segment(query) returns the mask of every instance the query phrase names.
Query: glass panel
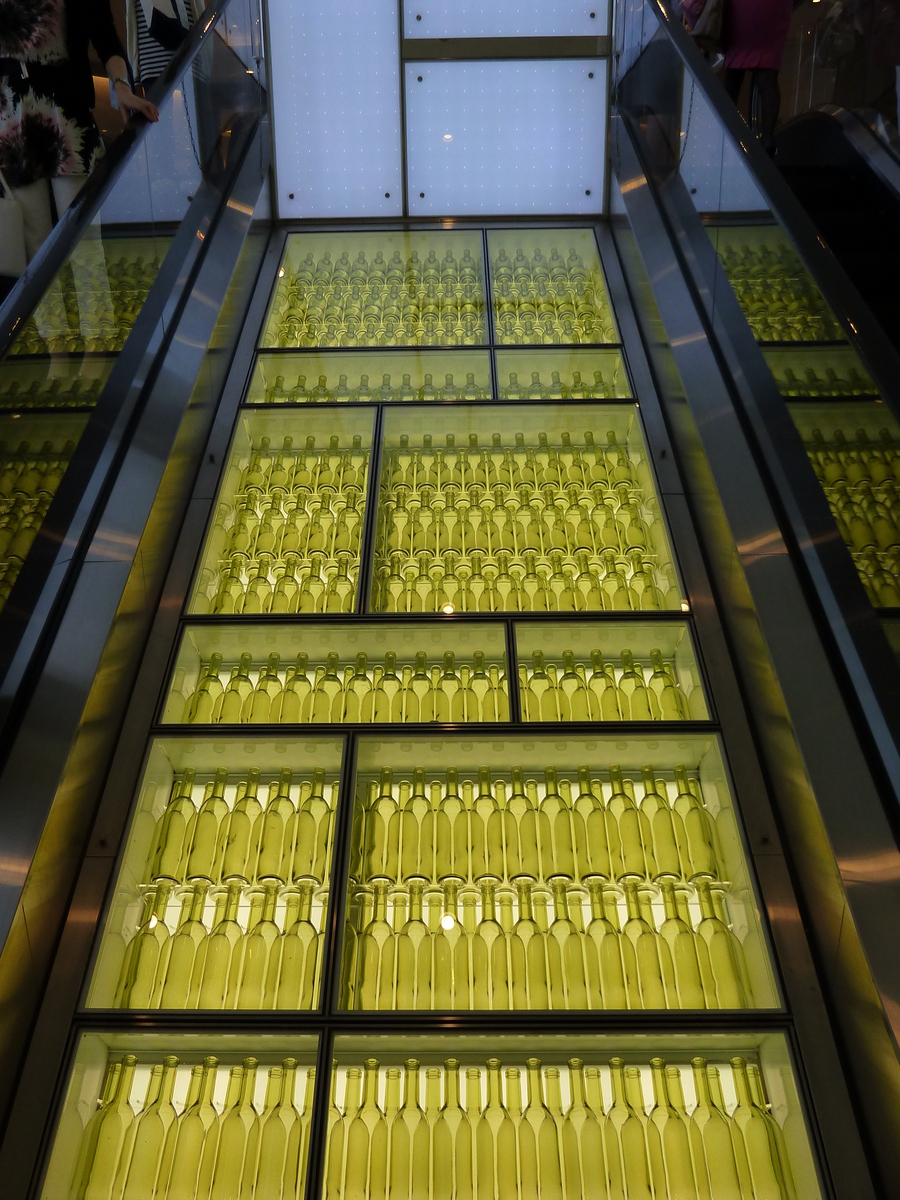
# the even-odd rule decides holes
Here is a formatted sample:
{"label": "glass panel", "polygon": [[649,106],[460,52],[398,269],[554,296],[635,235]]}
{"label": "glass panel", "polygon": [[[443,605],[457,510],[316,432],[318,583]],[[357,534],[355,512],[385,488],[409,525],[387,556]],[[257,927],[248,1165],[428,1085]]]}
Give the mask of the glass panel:
{"label": "glass panel", "polygon": [[214,625],[194,626],[184,632],[163,719],[164,723],[221,724],[268,721],[277,724],[315,723],[458,722],[505,721],[509,720],[504,629],[500,626],[442,622],[429,625],[323,625],[243,627]]}
{"label": "glass panel", "polygon": [[890,619],[882,619],[882,626],[889,643],[890,647],[900,664],[900,620],[893,618]]}
{"label": "glass panel", "polygon": [[572,217],[601,212],[604,202],[607,61],[601,58],[532,58],[515,56],[474,61],[433,61],[404,63],[409,216],[518,216],[565,215]]}
{"label": "glass panel", "polygon": [[440,346],[485,344],[486,340],[481,232],[399,232],[290,234],[262,341],[264,347]]}
{"label": "glass panel", "polygon": [[88,418],[72,414],[55,414],[51,421],[45,417],[14,414],[0,418],[0,610],[5,603],[45,517],[53,497],[59,486]]}
{"label": "glass panel", "polygon": [[373,419],[370,410],[346,410],[340,413],[305,410],[301,412],[244,412],[239,421],[220,489],[215,516],[201,560],[191,611],[227,614],[352,612],[355,601]]}
{"label": "glass panel", "polygon": [[343,1005],[359,1009],[483,1009],[736,1008],[777,1006],[778,1001],[727,779],[717,741],[707,736],[654,738],[490,740],[360,741],[343,968]]}
{"label": "glass panel", "polygon": [[120,351],[145,300],[172,238],[162,236],[142,237],[105,235],[101,242],[99,229],[91,227],[95,236],[85,235],[42,298],[34,314],[28,318],[10,351],[12,355],[50,354],[96,352],[107,353]]}
{"label": "glass panel", "polygon": [[24,358],[7,358],[0,366],[0,409],[21,411],[37,409],[92,408],[96,403],[115,362],[114,358],[97,355],[81,357],[42,357],[31,360]]}
{"label": "glass panel", "polygon": [[497,352],[497,369],[500,400],[541,399],[630,398],[631,392],[621,353],[613,350],[573,350],[538,350],[516,351],[503,350]]}
{"label": "glass panel", "polygon": [[492,280],[495,338],[499,345],[596,343],[617,342],[618,338],[593,232],[588,229],[525,230],[489,231],[488,240]]}
{"label": "glass panel", "polygon": [[782,394],[786,396],[821,397],[874,396],[878,394],[876,386],[855,352],[850,346],[798,346],[789,348],[764,347],[763,353]]}
{"label": "glass panel", "polygon": [[900,432],[900,428],[883,402],[861,402],[846,404],[789,404],[790,414],[801,435],[816,474],[827,497],[839,531],[849,549],[869,598],[876,607],[900,607]]}
{"label": "glass panel", "polygon": [[178,739],[153,742],[104,929],[88,999],[89,1007],[137,1009],[309,1009],[317,1005],[322,945],[342,751],[341,741],[245,741]]}
{"label": "glass panel", "polygon": [[379,612],[557,611],[679,608],[681,595],[635,408],[630,406],[595,408],[521,407],[512,428],[506,408],[424,408],[386,413],[378,530],[376,534],[372,606]]}
{"label": "glass panel", "polygon": [[670,621],[646,623],[515,624],[522,718],[527,721],[709,720],[709,713],[700,680],[699,670],[687,625]]}
{"label": "glass panel", "polygon": [[829,340],[844,340],[843,330],[825,303],[818,289],[780,228],[773,225],[714,225],[707,228],[733,289],[757,340],[763,342],[803,342]]}
{"label": "glass panel", "polygon": [[423,400],[475,400],[491,398],[490,361],[487,352],[455,350],[451,353],[406,351],[371,354],[348,353],[259,354],[245,403],[368,402],[411,402]]}
{"label": "glass panel", "polygon": [[292,1034],[129,1033],[113,1034],[88,1033],[81,1035],[53,1141],[49,1165],[40,1194],[43,1200],[57,1200],[64,1196],[197,1196],[256,1195],[261,1197],[302,1195],[306,1175],[315,1073],[316,1037]]}
{"label": "glass panel", "polygon": [[597,36],[609,33],[608,4],[597,5],[595,11],[590,11],[588,6],[575,0],[514,0],[506,0],[486,6],[478,0],[430,0],[426,4],[419,0],[404,0],[404,37],[412,38],[537,37],[564,36]]}
{"label": "glass panel", "polygon": [[800,1196],[815,1200],[821,1195],[786,1039],[783,1034],[690,1033],[678,1036],[654,1034],[555,1036],[346,1036],[335,1039],[335,1058],[323,1194],[330,1197],[397,1194],[427,1196],[431,1176],[447,1180],[447,1194],[503,1197],[548,1195],[577,1197]]}

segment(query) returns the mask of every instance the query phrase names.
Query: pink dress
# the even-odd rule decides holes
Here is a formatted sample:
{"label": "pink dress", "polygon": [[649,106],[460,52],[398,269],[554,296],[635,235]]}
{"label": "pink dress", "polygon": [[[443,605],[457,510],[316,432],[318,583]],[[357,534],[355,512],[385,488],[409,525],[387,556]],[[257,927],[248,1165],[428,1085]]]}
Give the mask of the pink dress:
{"label": "pink dress", "polygon": [[726,69],[748,69],[763,68],[780,70],[786,42],[790,28],[792,11],[792,0],[726,0],[723,42]]}

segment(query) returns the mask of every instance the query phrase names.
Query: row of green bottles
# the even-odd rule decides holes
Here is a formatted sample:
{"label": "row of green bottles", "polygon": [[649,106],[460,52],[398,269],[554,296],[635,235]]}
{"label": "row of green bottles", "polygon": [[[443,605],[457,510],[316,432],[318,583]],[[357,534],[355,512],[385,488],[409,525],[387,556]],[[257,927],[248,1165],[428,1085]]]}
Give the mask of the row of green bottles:
{"label": "row of green bottles", "polygon": [[58,488],[76,444],[71,440],[60,445],[48,438],[39,449],[32,448],[27,441],[21,442],[15,449],[0,442],[0,514],[14,511],[17,506],[34,499],[52,497]]}
{"label": "row of green bottles", "polygon": [[682,607],[682,592],[671,562],[658,571],[654,562],[637,550],[620,559],[613,550],[604,551],[594,565],[586,553],[577,553],[574,567],[567,564],[561,551],[551,551],[545,561],[529,550],[518,559],[502,549],[493,556],[474,550],[467,557],[450,550],[437,558],[422,553],[413,561],[398,550],[390,553],[387,562],[376,563],[373,602],[375,611],[408,613],[503,612],[657,611]]}
{"label": "row of green bottles", "polygon": [[268,1069],[262,1105],[257,1100],[258,1059],[250,1057],[230,1069],[223,1098],[216,1099],[218,1060],[211,1055],[192,1068],[186,1097],[180,1113],[173,1100],[180,1068],[178,1058],[173,1054],[152,1065],[145,1095],[136,1112],[132,1097],[137,1059],[130,1054],[108,1068],[99,1108],[85,1127],[68,1200],[233,1200],[238,1197],[257,1197],[261,1200],[303,1200],[315,1075],[314,1068],[307,1068],[302,1104],[297,1107],[297,1060],[291,1057]]}
{"label": "row of green bottles", "polygon": [[87,379],[76,376],[69,378],[58,376],[39,380],[35,379],[24,387],[17,378],[5,384],[0,381],[0,409],[26,410],[36,408],[69,408],[94,407],[106,380],[98,378]]}
{"label": "row of green bottles", "polygon": [[539,777],[526,777],[517,766],[505,778],[485,767],[460,780],[456,767],[439,773],[418,768],[396,782],[391,768],[383,768],[379,779],[360,785],[352,838],[350,874],[359,881],[384,880],[395,883],[413,878],[475,882],[483,877],[514,882],[520,875],[546,882],[558,877],[574,880],[674,880],[719,879],[721,858],[713,816],[703,804],[699,781],[690,779],[683,765],[674,770],[674,786],[659,778],[651,766],[643,767],[639,786],[615,765],[603,774],[584,765],[575,770],[546,767]]}
{"label": "row of green bottles", "polygon": [[611,313],[603,299],[596,297],[589,286],[580,294],[568,287],[561,295],[550,285],[540,285],[534,294],[516,295],[512,285],[502,284],[494,292],[494,304],[496,340],[499,345],[559,345],[616,343],[617,337]]}
{"label": "row of green bottles", "polygon": [[893,550],[886,553],[870,549],[861,551],[852,551],[852,557],[865,590],[872,604],[876,607],[900,607],[900,554]]}
{"label": "row of green bottles", "polygon": [[[620,898],[625,913],[619,914],[619,893],[592,876],[583,890],[553,876],[548,890],[520,875],[512,887],[499,887],[494,880],[482,877],[477,886],[463,887],[460,880],[445,880],[441,889],[427,888],[425,881],[412,879],[402,888],[381,880],[353,895],[343,949],[343,992],[345,1006],[363,1010],[710,1009],[751,1007],[752,990],[741,944],[721,918],[708,881],[700,879],[689,892],[664,879],[657,888],[639,890],[635,881],[625,881]],[[699,912],[695,923],[690,902]]]}
{"label": "row of green bottles", "polygon": [[858,429],[852,438],[848,438],[841,429],[835,428],[829,437],[814,428],[804,444],[818,478],[825,485],[844,483],[851,486],[866,483],[876,486],[897,486],[900,482],[900,438],[888,428],[881,428],[877,441],[869,438],[864,429]]}
{"label": "row of green bottles", "polygon": [[[341,670],[340,658],[336,651],[328,654],[324,665],[310,667],[307,653],[301,652],[282,680],[278,654],[270,654],[266,664],[254,669],[252,653],[244,653],[225,684],[222,680],[223,666],[221,653],[213,653],[192,693],[185,700],[181,721],[192,724],[363,722],[462,722],[505,721],[509,720],[507,684],[504,666],[496,663],[486,664],[484,652],[475,650],[469,663],[457,665],[454,652],[444,652],[441,665],[430,663],[425,652],[416,653],[414,663],[398,666],[395,652],[386,653],[383,666],[370,667],[366,653],[361,653]],[[175,695],[182,693],[176,677]]]}
{"label": "row of green bottles", "polygon": [[146,873],[146,881],[166,880],[178,883],[200,880],[216,885],[236,879],[246,884],[274,880],[286,883],[310,878],[324,883],[330,855],[338,787],[337,778],[326,781],[324,769],[316,769],[310,777],[299,779],[287,768],[269,783],[266,802],[259,796],[260,772],[255,767],[229,782],[229,772],[220,768],[205,786],[196,784],[193,769],[189,768],[174,780],[168,803],[159,818]]}
{"label": "row of green bottles", "polygon": [[116,256],[112,247],[104,247],[105,263],[90,264],[79,262],[77,286],[71,262],[63,266],[40,303],[37,313],[28,318],[12,347],[12,354],[34,354],[100,352],[115,353],[122,349],[159,269],[160,262],[156,256],[127,258],[123,255]]}
{"label": "row of green bottles", "polygon": [[517,295],[533,294],[542,286],[552,288],[557,295],[569,289],[581,294],[587,286],[595,287],[602,296],[604,289],[602,275],[595,267],[586,265],[574,246],[570,246],[565,258],[557,246],[553,246],[547,255],[536,246],[530,259],[519,246],[511,258],[503,247],[492,260],[492,281],[495,292],[506,285]]}
{"label": "row of green bottles", "polygon": [[560,496],[568,498],[571,486],[601,502],[610,493],[619,504],[638,503],[653,496],[653,482],[646,455],[640,456],[612,430],[607,432],[605,443],[596,441],[592,430],[586,430],[582,439],[573,441],[570,431],[561,431],[551,443],[548,433],[540,432],[530,444],[520,430],[511,439],[497,431],[480,443],[477,433],[469,433],[466,442],[457,443],[454,433],[446,434],[443,446],[430,434],[423,434],[421,446],[411,445],[408,435],[401,435],[397,447],[388,447],[383,468],[391,489],[409,496],[427,490],[428,497],[481,488],[492,495],[497,487],[504,491],[495,503],[505,503],[513,496],[523,505],[537,494],[548,504]]}
{"label": "row of green bottles", "polygon": [[302,449],[294,449],[292,436],[285,436],[280,448],[272,448],[269,437],[263,437],[246,458],[240,461],[241,471],[235,491],[229,499],[236,503],[241,501],[261,513],[271,504],[289,510],[296,504],[308,506],[313,497],[318,497],[317,508],[337,495],[365,492],[369,453],[362,445],[361,434],[352,435],[351,446],[341,446],[339,434],[330,436],[327,446],[317,448],[315,435],[308,435]]}
{"label": "row of green bottles", "polygon": [[563,381],[559,371],[552,371],[549,383],[542,382],[540,372],[532,371],[529,382],[520,381],[517,372],[509,372],[507,385],[499,387],[500,398],[508,400],[529,399],[608,399],[622,395],[618,379],[618,362],[610,378],[600,370],[594,370],[591,382],[583,380],[580,370],[573,370],[567,382]]}
{"label": "row of green bottles", "polygon": [[[451,1059],[425,1069],[424,1106],[420,1096],[420,1063],[415,1058],[385,1069],[382,1099],[380,1063],[374,1057],[345,1071],[343,1107],[336,1104],[336,1071],[332,1087],[324,1181],[324,1200],[426,1197],[430,1200],[515,1200],[525,1196],[548,1200],[763,1200],[794,1200],[796,1195],[783,1131],[769,1111],[759,1068],[736,1056],[727,1068],[738,1101],[729,1111],[725,1104],[719,1069],[695,1056],[688,1077],[697,1099],[689,1116],[685,1103],[682,1070],[657,1057],[643,1070],[615,1056],[608,1063],[610,1103],[604,1101],[600,1068],[573,1057],[567,1064],[568,1105],[563,1106],[561,1070],[530,1056],[520,1069],[490,1057],[485,1064],[486,1095],[482,1097],[482,1069]],[[646,1102],[642,1076],[646,1070],[652,1080],[652,1104]]]}
{"label": "row of green bottles", "polygon": [[793,251],[785,247],[755,251],[746,246],[722,245],[719,231],[718,251],[725,271],[757,340],[789,342],[833,340],[844,340],[843,330],[829,309],[817,288]]}
{"label": "row of green bottles", "polygon": [[521,707],[524,721],[705,720],[708,714],[701,690],[696,682],[687,695],[678,681],[673,663],[664,661],[659,649],[650,649],[648,663],[636,662],[630,649],[621,651],[621,670],[604,661],[600,649],[579,653],[586,660],[577,662],[573,650],[562,651],[560,663],[547,663],[542,651],[533,651],[531,665],[519,665]]}
{"label": "row of green bottles", "polygon": [[829,397],[869,396],[877,394],[877,389],[870,377],[855,366],[848,367],[845,375],[839,375],[834,368],[828,367],[824,368],[824,376],[819,374],[814,367],[805,367],[803,380],[798,377],[792,367],[787,366],[781,369],[771,368],[781,394],[790,397]]}
{"label": "row of green bottles", "polygon": [[294,266],[286,264],[280,276],[279,293],[289,300],[300,298],[312,288],[325,287],[339,293],[357,288],[375,290],[385,287],[399,287],[413,294],[439,288],[448,293],[469,287],[481,288],[482,270],[480,256],[474,256],[468,247],[458,258],[449,247],[441,259],[433,248],[423,257],[414,249],[405,260],[398,249],[386,260],[383,251],[376,251],[370,262],[364,250],[356,252],[344,250],[335,261],[327,250],[317,261],[310,252]]}
{"label": "row of green bottles", "polygon": [[175,885],[163,880],[146,891],[143,918],[126,949],[112,1007],[136,1009],[310,1009],[315,1002],[322,947],[321,922],[328,896],[311,878],[303,878],[286,890],[277,879],[267,879],[260,887],[249,890],[241,879],[231,880],[214,894],[214,905],[210,904],[210,883],[204,879],[181,891],[178,923],[170,930],[167,917]]}
{"label": "row of green bottles", "polygon": [[477,385],[474,372],[467,372],[465,383],[455,383],[453,373],[447,373],[442,381],[435,385],[432,374],[425,373],[422,387],[413,386],[410,373],[403,373],[400,385],[392,386],[392,375],[384,372],[380,384],[371,387],[369,374],[361,373],[356,387],[350,388],[347,374],[341,374],[336,384],[330,387],[327,375],[320,375],[315,385],[307,389],[306,375],[298,375],[296,384],[290,388],[286,387],[284,375],[277,375],[272,385],[265,390],[265,402],[273,403],[338,402],[374,403],[429,401],[464,401],[491,398],[490,390]]}
{"label": "row of green bottles", "polygon": [[41,497],[35,500],[25,501],[18,497],[13,503],[0,501],[0,608],[7,598],[45,518],[51,497]]}
{"label": "row of green bottles", "polygon": [[856,551],[872,549],[884,552],[900,546],[900,496],[893,482],[887,482],[874,486],[865,480],[851,486],[841,482],[824,486],[825,491],[840,531],[846,542]]}

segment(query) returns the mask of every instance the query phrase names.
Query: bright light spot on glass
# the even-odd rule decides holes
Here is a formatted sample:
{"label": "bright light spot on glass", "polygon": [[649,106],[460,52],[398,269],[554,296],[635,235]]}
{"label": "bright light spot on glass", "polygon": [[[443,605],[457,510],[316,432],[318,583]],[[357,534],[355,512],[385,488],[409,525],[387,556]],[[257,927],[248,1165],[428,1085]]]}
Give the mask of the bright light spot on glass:
{"label": "bright light spot on glass", "polygon": [[279,278],[280,278],[284,277],[285,271],[283,266],[279,270],[278,274]]}
{"label": "bright light spot on glass", "polygon": [[454,140],[452,134],[447,133],[443,135],[443,140],[447,142]]}
{"label": "bright light spot on glass", "polygon": [[442,609],[443,613],[448,615],[454,613],[454,606],[449,603],[443,606]]}
{"label": "bright light spot on glass", "polygon": [[451,914],[447,913],[441,919],[441,925],[443,929],[450,930],[455,926],[455,919]]}
{"label": "bright light spot on glass", "polygon": [[681,605],[681,610],[684,612],[690,612],[690,606],[687,600],[682,600]]}
{"label": "bright light spot on glass", "polygon": [[158,917],[154,914],[150,916],[149,924],[149,928],[152,929],[158,924]]}

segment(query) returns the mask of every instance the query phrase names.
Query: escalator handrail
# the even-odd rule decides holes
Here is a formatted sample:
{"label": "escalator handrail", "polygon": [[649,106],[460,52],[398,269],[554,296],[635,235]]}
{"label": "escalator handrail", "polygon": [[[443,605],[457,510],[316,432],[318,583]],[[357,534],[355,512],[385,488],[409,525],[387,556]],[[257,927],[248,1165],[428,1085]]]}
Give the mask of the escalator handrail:
{"label": "escalator handrail", "polygon": [[661,29],[671,42],[688,75],[699,89],[736,151],[745,159],[754,182],[776,220],[787,232],[799,257],[813,278],[826,302],[845,331],[849,341],[858,351],[879,390],[881,397],[900,421],[900,355],[835,257],[818,234],[810,218],[773,162],[746,124],[704,57],[677,17],[668,11],[665,0],[645,0],[645,7],[653,12]]}
{"label": "escalator handrail", "polygon": [[[73,249],[90,225],[121,173],[141,146],[153,124],[140,115],[131,118],[100,161],[75,199],[54,228],[0,307],[0,362],[5,357],[11,345]],[[172,58],[165,71],[155,82],[148,93],[148,98],[162,111],[194,60],[214,35],[219,18],[232,0],[213,0]]]}

